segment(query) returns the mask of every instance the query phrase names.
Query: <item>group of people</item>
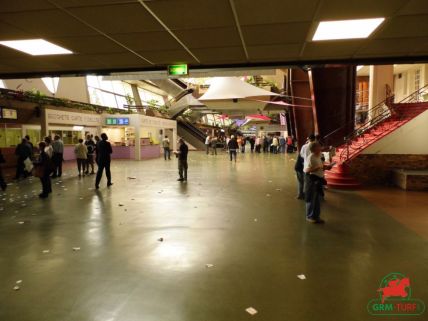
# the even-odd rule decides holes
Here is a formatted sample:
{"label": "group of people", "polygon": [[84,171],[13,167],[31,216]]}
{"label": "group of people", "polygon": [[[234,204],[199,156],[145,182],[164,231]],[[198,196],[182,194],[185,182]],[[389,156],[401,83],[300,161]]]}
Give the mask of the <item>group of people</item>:
{"label": "group of people", "polygon": [[[50,136],[45,137],[43,141],[38,144],[38,148],[35,149],[28,136],[22,139],[21,143],[16,146],[15,153],[17,159],[16,172],[15,179],[25,178],[32,174],[40,179],[42,186],[42,193],[38,196],[41,198],[47,198],[52,191],[51,179],[57,178],[62,176],[62,169],[64,150],[64,144],[59,135],[55,135],[53,141]],[[112,148],[105,133],[99,136],[86,135],[86,140],[80,139],[74,149],[77,162],[78,176],[95,174],[95,161],[98,167],[95,183],[95,188],[98,189],[104,170],[107,178],[107,186],[113,185],[111,178],[110,164],[111,160]],[[0,172],[0,185],[3,190],[7,187]],[[5,162],[3,157],[0,153],[0,162]]]}
{"label": "group of people", "polygon": [[329,164],[325,164],[325,159],[323,156],[323,148],[320,136],[316,136],[312,133],[308,138],[306,143],[302,147],[298,154],[295,166],[295,170],[298,184],[298,193],[297,198],[306,201],[306,221],[313,223],[324,223],[320,216],[321,212],[321,201],[324,196],[324,189],[327,183],[324,177],[324,170],[330,170],[334,165],[334,163]]}

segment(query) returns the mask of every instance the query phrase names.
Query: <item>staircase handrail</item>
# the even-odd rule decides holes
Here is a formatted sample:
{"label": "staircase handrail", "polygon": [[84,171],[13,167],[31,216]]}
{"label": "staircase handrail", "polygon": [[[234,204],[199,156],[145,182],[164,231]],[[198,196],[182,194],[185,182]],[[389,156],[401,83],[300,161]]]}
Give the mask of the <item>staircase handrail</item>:
{"label": "staircase handrail", "polygon": [[421,101],[420,98],[422,94],[428,94],[428,84],[426,84],[426,85],[420,88],[406,97],[399,101],[398,103],[408,103],[417,102]]}
{"label": "staircase handrail", "polygon": [[195,136],[202,141],[205,141],[206,137],[205,133],[204,133],[198,128],[189,122],[185,120],[181,119],[177,119],[180,125],[181,125],[184,127]]}
{"label": "staircase handrail", "polygon": [[[340,157],[341,161],[344,162],[348,160],[354,153],[360,150],[362,146],[366,145],[370,139],[365,138],[364,134],[368,131],[393,115],[397,117],[401,117],[399,114],[395,113],[393,107],[389,105],[394,96],[388,97],[370,109],[370,114],[375,116],[369,117],[369,120],[364,123],[344,138],[344,142],[347,147],[341,152]],[[353,141],[358,138],[362,138],[362,142],[356,146],[352,146]]]}

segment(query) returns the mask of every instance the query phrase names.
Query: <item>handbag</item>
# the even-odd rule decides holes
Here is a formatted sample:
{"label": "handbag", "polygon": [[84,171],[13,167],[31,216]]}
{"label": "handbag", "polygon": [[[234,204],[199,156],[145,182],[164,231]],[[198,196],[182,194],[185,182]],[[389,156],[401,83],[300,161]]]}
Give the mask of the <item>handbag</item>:
{"label": "handbag", "polygon": [[24,165],[25,169],[29,174],[32,171],[33,167],[34,167],[32,162],[30,158],[28,156],[24,161]]}

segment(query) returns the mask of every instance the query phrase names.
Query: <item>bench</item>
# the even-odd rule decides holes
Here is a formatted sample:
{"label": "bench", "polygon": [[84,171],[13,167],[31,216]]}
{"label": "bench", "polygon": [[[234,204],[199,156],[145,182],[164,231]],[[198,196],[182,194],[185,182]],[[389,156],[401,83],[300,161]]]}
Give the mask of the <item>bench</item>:
{"label": "bench", "polygon": [[393,183],[397,186],[405,190],[412,190],[417,191],[428,190],[428,169],[424,170],[416,170],[398,169],[394,169],[393,172]]}

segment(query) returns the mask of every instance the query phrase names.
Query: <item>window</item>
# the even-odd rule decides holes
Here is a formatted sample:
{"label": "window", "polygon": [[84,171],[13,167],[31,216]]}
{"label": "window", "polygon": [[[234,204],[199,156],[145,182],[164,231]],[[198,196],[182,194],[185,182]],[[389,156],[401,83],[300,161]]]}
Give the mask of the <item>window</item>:
{"label": "window", "polygon": [[21,142],[22,138],[22,129],[20,125],[8,124],[4,124],[0,129],[0,147],[14,147],[18,145]]}
{"label": "window", "polygon": [[[125,82],[121,81],[115,81],[103,80],[101,76],[87,76],[87,85],[91,103],[108,107],[126,109],[126,105],[134,105],[134,99],[131,85]],[[132,102],[131,100],[127,97],[132,97]]]}
{"label": "window", "polygon": [[158,106],[162,106],[164,105],[164,101],[163,96],[149,91],[141,88],[138,88],[138,92],[141,100],[143,104],[145,104],[152,103],[152,102]]}
{"label": "window", "polygon": [[3,80],[0,79],[0,88],[7,89],[5,84],[4,84]]}
{"label": "window", "polygon": [[59,135],[63,141],[64,145],[74,145],[78,143],[78,139],[82,138],[83,139],[84,138],[82,132],[83,131],[63,130],[50,130],[49,133],[49,137],[54,137],[55,135]]}

